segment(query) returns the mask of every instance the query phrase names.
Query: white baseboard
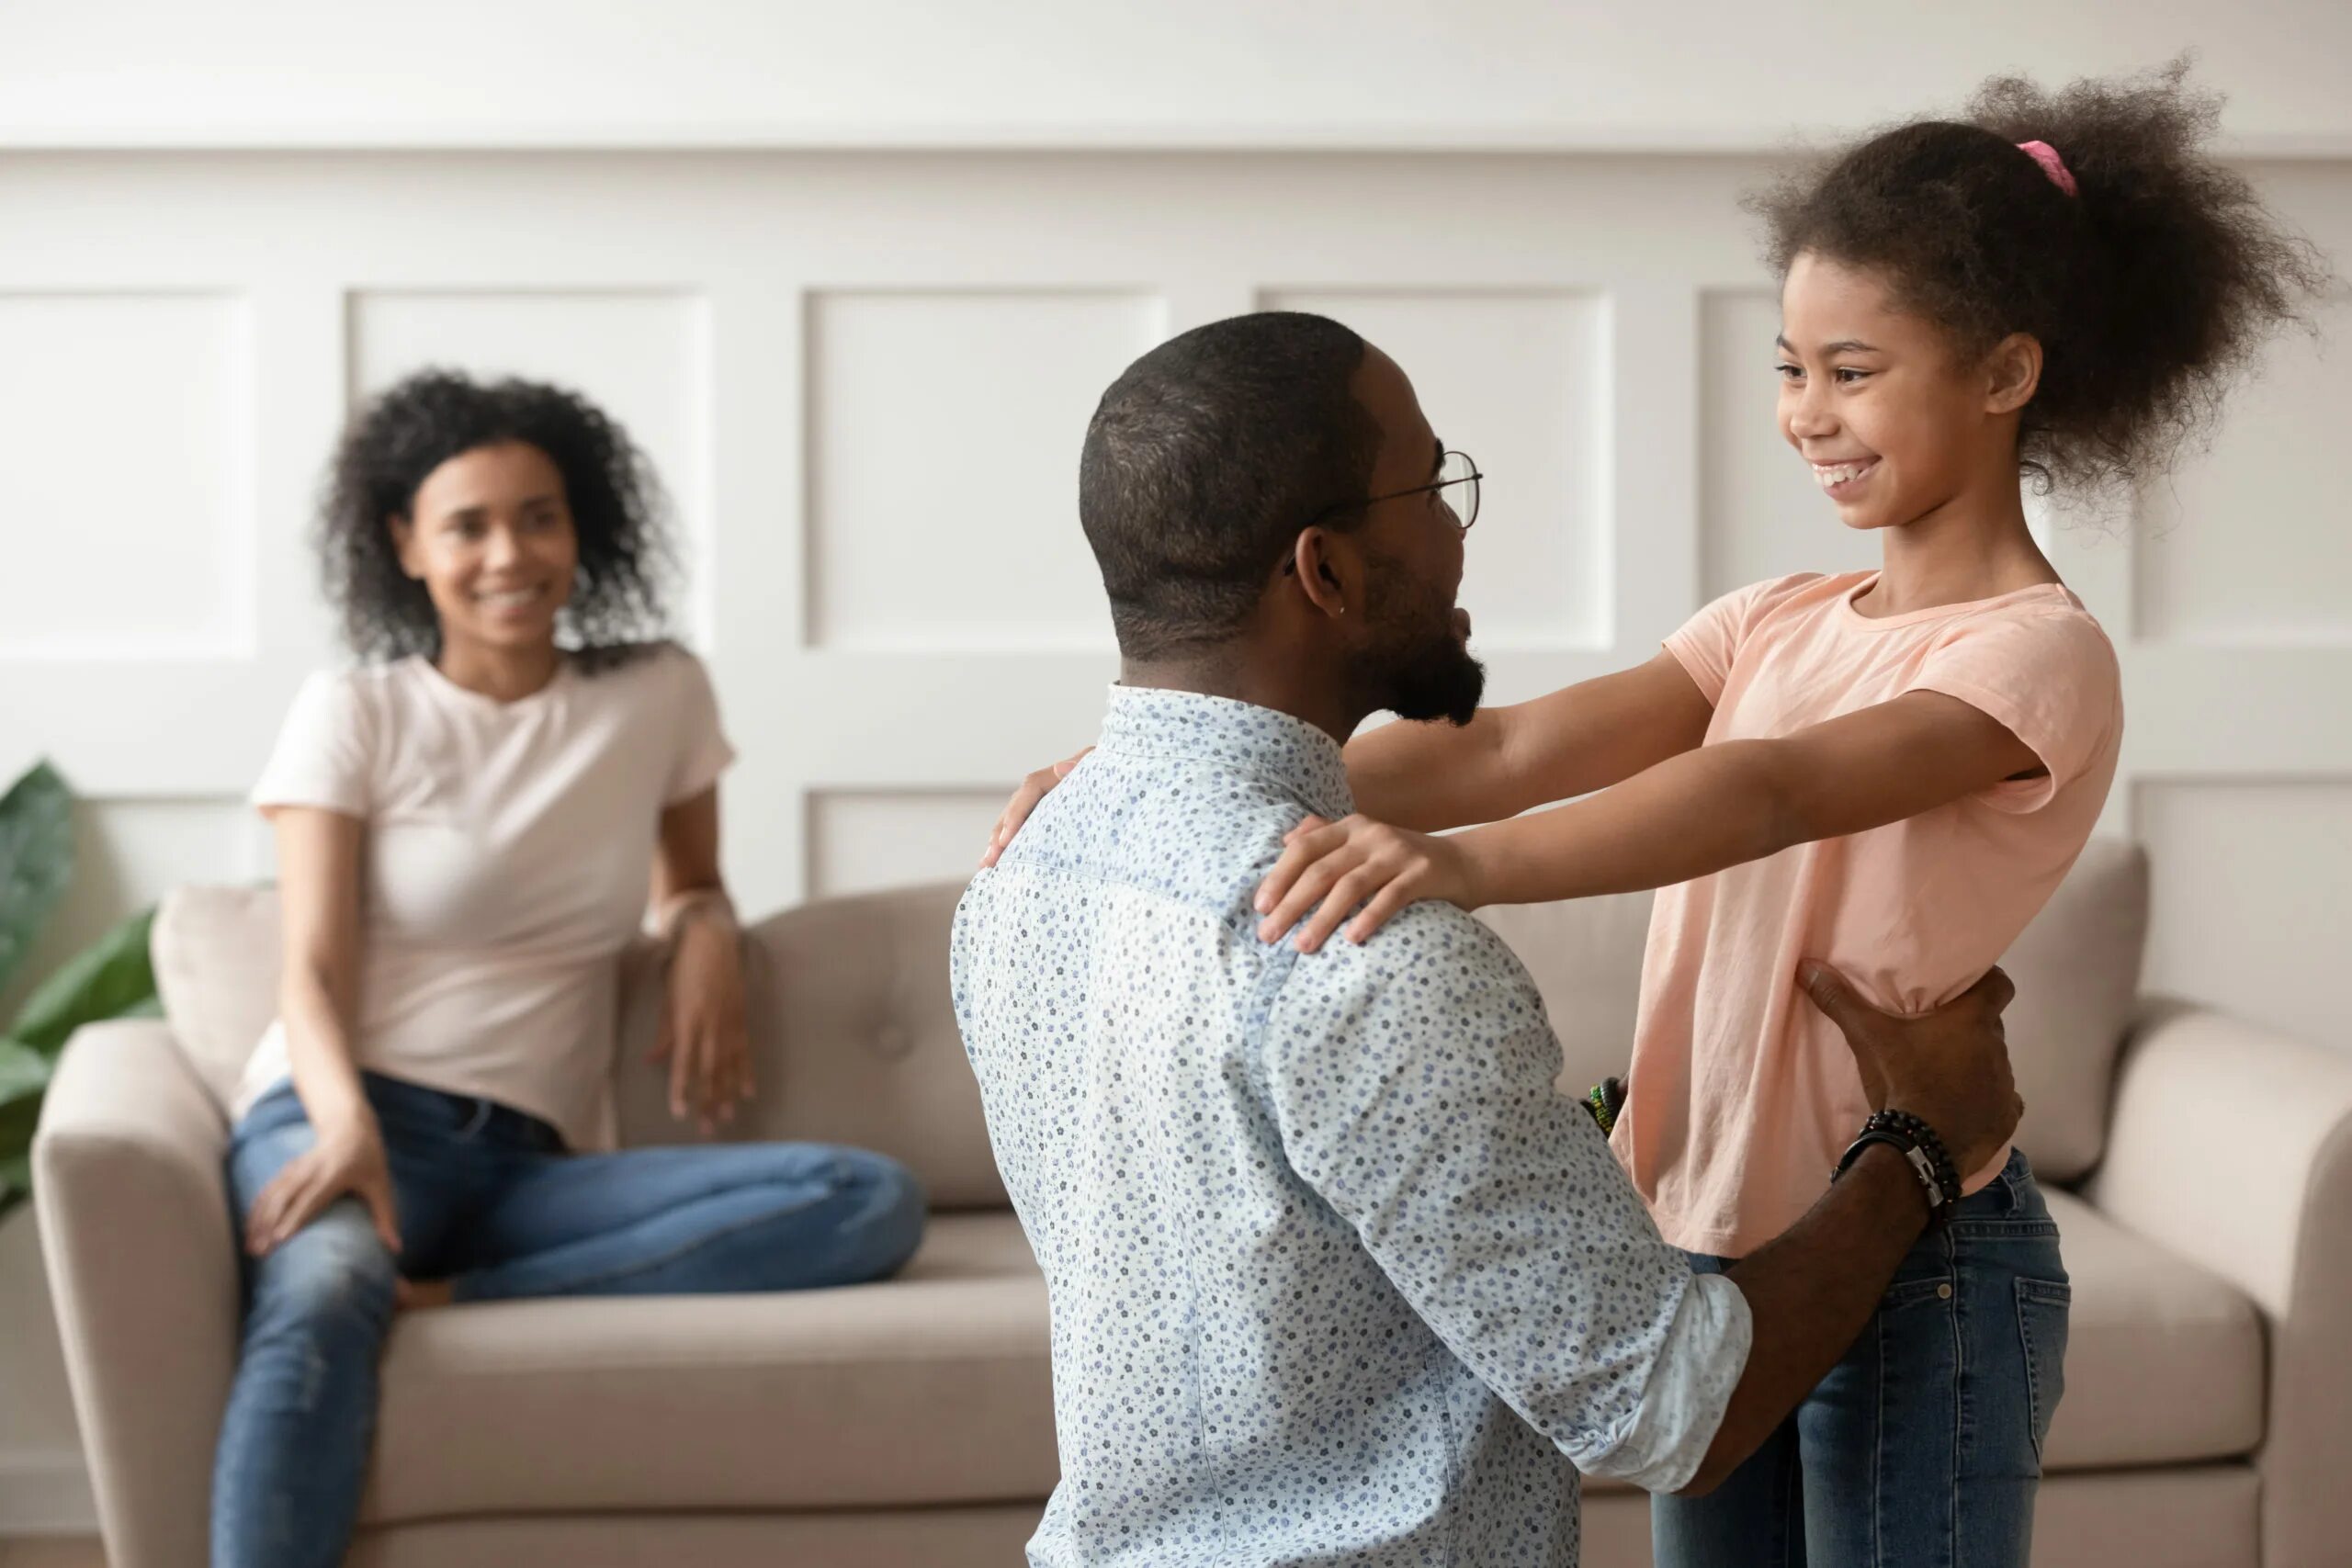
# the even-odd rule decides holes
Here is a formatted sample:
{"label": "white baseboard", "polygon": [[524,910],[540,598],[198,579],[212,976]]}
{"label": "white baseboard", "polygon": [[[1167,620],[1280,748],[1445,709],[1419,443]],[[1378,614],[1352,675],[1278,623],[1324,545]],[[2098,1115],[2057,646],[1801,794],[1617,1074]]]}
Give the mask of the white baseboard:
{"label": "white baseboard", "polygon": [[73,1452],[0,1451],[0,1540],[11,1536],[96,1535],[98,1526],[88,1475],[80,1455]]}

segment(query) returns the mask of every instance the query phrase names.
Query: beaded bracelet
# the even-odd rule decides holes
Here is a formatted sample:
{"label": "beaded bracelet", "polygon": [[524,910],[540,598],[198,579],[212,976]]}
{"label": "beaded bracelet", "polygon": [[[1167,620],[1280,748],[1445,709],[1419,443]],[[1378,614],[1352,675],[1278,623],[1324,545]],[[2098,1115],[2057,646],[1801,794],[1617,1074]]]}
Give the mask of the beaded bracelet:
{"label": "beaded bracelet", "polygon": [[1921,1184],[1929,1207],[1931,1226],[1946,1223],[1961,1199],[1961,1177],[1943,1142],[1924,1120],[1903,1111],[1883,1111],[1873,1113],[1832,1172],[1832,1181],[1842,1176],[1871,1144],[1884,1143],[1902,1155]]}
{"label": "beaded bracelet", "polygon": [[1625,1087],[1622,1079],[1613,1077],[1608,1078],[1589,1090],[1582,1102],[1605,1137],[1612,1134],[1614,1123],[1621,1112],[1626,1098]]}

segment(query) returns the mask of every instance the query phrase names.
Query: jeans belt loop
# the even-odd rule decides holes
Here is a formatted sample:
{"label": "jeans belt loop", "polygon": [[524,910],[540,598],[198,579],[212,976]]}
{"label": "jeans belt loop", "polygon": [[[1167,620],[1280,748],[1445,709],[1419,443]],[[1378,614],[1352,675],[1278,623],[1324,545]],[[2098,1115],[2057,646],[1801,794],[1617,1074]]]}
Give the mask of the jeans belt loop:
{"label": "jeans belt loop", "polygon": [[479,1135],[488,1124],[493,1110],[492,1102],[486,1098],[475,1097],[474,1111],[468,1122],[460,1131],[458,1136],[469,1140]]}

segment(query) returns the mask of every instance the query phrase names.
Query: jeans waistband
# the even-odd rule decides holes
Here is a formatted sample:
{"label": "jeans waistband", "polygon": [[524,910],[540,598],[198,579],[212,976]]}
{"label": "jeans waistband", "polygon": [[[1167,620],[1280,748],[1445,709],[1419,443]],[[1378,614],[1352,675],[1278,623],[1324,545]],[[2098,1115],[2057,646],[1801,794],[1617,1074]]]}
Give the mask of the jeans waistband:
{"label": "jeans waistband", "polygon": [[488,1098],[458,1094],[364,1070],[361,1076],[368,1097],[381,1117],[407,1115],[419,1118],[461,1139],[548,1152],[562,1150],[565,1143],[557,1129],[542,1119]]}

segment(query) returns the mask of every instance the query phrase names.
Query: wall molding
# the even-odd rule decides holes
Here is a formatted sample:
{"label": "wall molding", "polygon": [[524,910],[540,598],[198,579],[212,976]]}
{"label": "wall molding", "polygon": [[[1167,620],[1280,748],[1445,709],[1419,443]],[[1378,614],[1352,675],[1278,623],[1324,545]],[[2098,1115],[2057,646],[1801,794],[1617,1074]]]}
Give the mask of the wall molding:
{"label": "wall molding", "polygon": [[[1219,121],[1024,123],[989,120],[853,124],[779,119],[722,124],[632,124],[584,121],[523,126],[451,121],[423,125],[314,120],[109,126],[34,122],[0,125],[0,152],[375,153],[405,152],[476,154],[549,152],[1059,153],[1117,155],[1195,152],[1247,154],[1332,153],[1723,156],[1768,155],[1851,137],[1856,128],[1840,125],[1589,124],[1567,121],[1430,126],[1339,122],[1292,124]],[[2223,157],[2239,161],[2322,162],[2352,159],[2352,131],[2224,134],[2214,144]]]}
{"label": "wall molding", "polygon": [[[1443,8],[1401,0],[1267,6],[1256,0],[1150,0],[1106,9],[1062,0],[1002,0],[982,8],[938,0],[671,0],[654,15],[627,0],[418,0],[306,8],[220,0],[196,10],[138,0],[87,0],[75,7],[0,7],[0,149],[127,151],[818,151],[1369,152],[1758,152],[1958,105],[1980,81],[2025,65],[2045,82],[2142,72],[2193,50],[2198,82],[2226,95],[2230,152],[2261,159],[2352,156],[2337,62],[2352,51],[2352,10],[2298,0],[2244,0],[2225,17],[2205,0],[2140,0],[2121,28],[2112,0],[1983,0],[1966,8],[1911,7],[1896,18],[1874,0],[1813,0],[1799,28],[1776,9],[1722,0],[1649,0],[1634,26],[1593,0],[1474,0]],[[1783,88],[1815,70],[1829,39],[1842,73],[1834,102],[1793,100]],[[514,73],[516,58],[548,59],[554,70]],[[452,54],[443,41],[461,29],[470,48]]]}

